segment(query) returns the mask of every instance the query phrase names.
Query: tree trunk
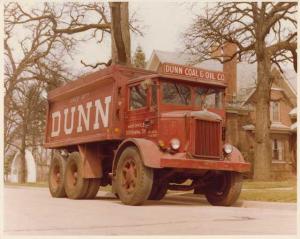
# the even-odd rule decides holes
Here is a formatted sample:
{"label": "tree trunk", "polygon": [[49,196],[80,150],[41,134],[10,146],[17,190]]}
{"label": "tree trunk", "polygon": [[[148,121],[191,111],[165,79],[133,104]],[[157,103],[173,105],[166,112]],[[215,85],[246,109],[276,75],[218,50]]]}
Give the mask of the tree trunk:
{"label": "tree trunk", "polygon": [[26,151],[25,153],[26,148],[25,141],[26,136],[24,135],[23,134],[22,138],[20,154],[20,164],[18,182],[21,183],[25,183],[26,181],[26,162],[25,155]]}
{"label": "tree trunk", "polygon": [[261,60],[259,57],[257,63],[258,85],[257,83],[256,98],[257,101],[256,106],[256,123],[255,138],[256,142],[255,146],[254,169],[253,180],[269,180],[271,175],[271,157],[270,130],[270,108],[269,108],[271,84],[272,84],[272,78],[270,70],[271,66],[268,57],[264,56]]}
{"label": "tree trunk", "polygon": [[25,157],[26,153],[26,144],[27,126],[27,121],[25,120],[24,119],[26,119],[26,117],[23,118],[23,121],[21,136],[22,135],[21,139],[20,156],[20,161],[21,159],[19,171],[20,173],[18,179],[19,183],[25,183],[26,181],[27,176],[26,159]]}
{"label": "tree trunk", "polygon": [[112,53],[112,64],[118,64],[130,66],[131,64],[131,52],[129,24],[128,2],[110,2],[111,16],[111,31]]}

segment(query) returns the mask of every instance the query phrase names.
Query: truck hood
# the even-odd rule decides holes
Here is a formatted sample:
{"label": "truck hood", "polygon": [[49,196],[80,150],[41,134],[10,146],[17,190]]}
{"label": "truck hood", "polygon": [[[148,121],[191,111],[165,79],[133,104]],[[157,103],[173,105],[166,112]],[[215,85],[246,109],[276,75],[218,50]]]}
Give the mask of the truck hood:
{"label": "truck hood", "polygon": [[223,118],[219,115],[215,113],[206,110],[196,111],[186,110],[182,110],[180,111],[174,111],[161,113],[161,117],[176,118],[189,117],[193,117],[199,119],[206,120],[221,121],[222,119]]}

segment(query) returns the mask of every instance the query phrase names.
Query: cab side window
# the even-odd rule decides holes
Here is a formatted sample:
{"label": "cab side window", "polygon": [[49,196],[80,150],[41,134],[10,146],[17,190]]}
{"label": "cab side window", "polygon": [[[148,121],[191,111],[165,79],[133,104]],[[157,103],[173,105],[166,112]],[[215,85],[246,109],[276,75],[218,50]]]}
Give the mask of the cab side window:
{"label": "cab side window", "polygon": [[157,85],[153,85],[151,86],[152,94],[151,106],[157,106]]}
{"label": "cab side window", "polygon": [[139,109],[145,107],[146,107],[147,103],[147,90],[145,89],[139,84],[140,85],[137,85],[130,87],[130,110],[134,110]]}

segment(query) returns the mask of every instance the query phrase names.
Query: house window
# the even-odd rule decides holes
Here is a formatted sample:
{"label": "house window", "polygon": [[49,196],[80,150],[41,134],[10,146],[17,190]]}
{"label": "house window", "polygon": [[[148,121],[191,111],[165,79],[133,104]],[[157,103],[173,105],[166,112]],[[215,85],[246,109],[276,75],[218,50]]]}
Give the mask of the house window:
{"label": "house window", "polygon": [[272,160],[275,161],[283,161],[284,159],[283,154],[284,156],[284,146],[282,141],[277,139],[273,139],[272,142]]}
{"label": "house window", "polygon": [[270,115],[271,121],[276,122],[280,121],[279,105],[279,102],[277,101],[271,101],[270,104]]}

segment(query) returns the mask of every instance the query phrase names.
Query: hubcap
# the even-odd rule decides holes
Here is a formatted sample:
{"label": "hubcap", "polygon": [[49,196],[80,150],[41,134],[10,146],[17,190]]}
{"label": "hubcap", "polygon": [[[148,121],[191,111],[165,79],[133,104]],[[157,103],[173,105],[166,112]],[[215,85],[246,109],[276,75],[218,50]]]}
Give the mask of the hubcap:
{"label": "hubcap", "polygon": [[77,171],[74,171],[73,174],[73,179],[72,177],[73,181],[73,185],[75,186],[77,182],[78,176],[78,175]]}
{"label": "hubcap", "polygon": [[71,165],[70,170],[70,182],[72,186],[75,186],[77,184],[78,178],[78,169],[75,163]]}
{"label": "hubcap", "polygon": [[137,169],[135,161],[133,158],[127,158],[124,163],[123,165],[122,172],[122,188],[129,194],[133,192],[135,190],[137,181]]}
{"label": "hubcap", "polygon": [[59,184],[61,179],[60,176],[60,172],[58,164],[57,166],[56,164],[53,168],[53,170],[51,174],[51,183],[54,188],[57,188]]}

